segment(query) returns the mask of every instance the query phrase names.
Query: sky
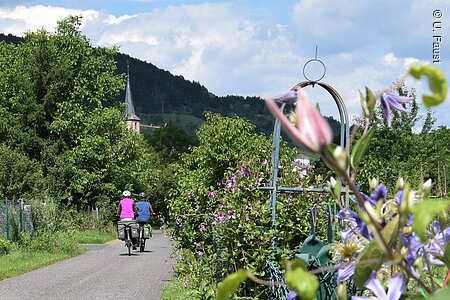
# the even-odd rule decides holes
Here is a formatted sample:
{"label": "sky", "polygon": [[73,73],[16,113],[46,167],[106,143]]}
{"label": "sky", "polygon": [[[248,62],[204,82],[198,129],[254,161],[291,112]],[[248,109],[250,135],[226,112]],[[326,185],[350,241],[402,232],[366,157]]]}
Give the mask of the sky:
{"label": "sky", "polygon": [[[0,0],[0,32],[22,36],[26,32],[44,28],[52,33],[55,29],[57,21],[69,15],[83,15],[82,32],[88,37],[93,46],[118,46],[120,52],[153,64],[176,75],[182,75],[185,79],[198,82],[216,95],[267,96],[279,96],[304,79],[304,73],[310,80],[323,76],[323,67],[315,58],[323,62],[327,72],[321,81],[334,87],[344,99],[350,118],[360,115],[361,110],[358,90],[364,90],[366,85],[376,92],[387,88],[406,73],[413,63],[431,64],[440,68],[450,81],[450,0],[284,0],[280,1],[234,0],[225,1],[201,0],[49,0],[42,1],[25,0]],[[316,86],[305,89],[313,102],[318,103],[324,115],[332,115],[339,120],[337,107],[329,94]],[[450,127],[450,98],[444,104],[434,109],[436,124]],[[427,82],[407,78],[406,85],[421,94],[428,91]],[[434,53],[439,55],[439,62],[433,62],[433,46],[439,47]]]}

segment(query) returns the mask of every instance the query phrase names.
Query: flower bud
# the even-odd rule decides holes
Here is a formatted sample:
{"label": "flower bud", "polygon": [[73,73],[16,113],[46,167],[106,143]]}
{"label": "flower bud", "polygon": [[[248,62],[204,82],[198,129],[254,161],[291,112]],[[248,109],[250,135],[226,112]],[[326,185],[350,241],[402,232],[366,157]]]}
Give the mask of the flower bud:
{"label": "flower bud", "polygon": [[432,186],[432,181],[433,180],[429,179],[424,183],[423,182],[422,190],[425,195],[428,195],[430,193]]}
{"label": "flower bud", "polygon": [[347,288],[346,281],[342,281],[344,282],[340,282],[337,287],[337,296],[338,300],[346,300],[347,298]]}
{"label": "flower bud", "polygon": [[369,186],[371,190],[372,191],[373,191],[377,188],[379,184],[379,180],[376,178],[371,178],[373,179],[369,180]]}
{"label": "flower bud", "polygon": [[337,163],[338,166],[340,170],[345,171],[347,168],[347,155],[343,147],[338,146],[337,145],[333,151],[333,157]]}
{"label": "flower bud", "polygon": [[336,185],[336,179],[334,177],[330,177],[330,184],[331,188],[333,188],[334,189]]}
{"label": "flower bud", "polygon": [[289,120],[278,107],[272,99],[266,99],[266,105],[275,117],[279,120],[281,124],[294,141],[310,151],[318,153],[327,148],[332,143],[332,131],[330,126],[326,120],[321,115],[302,93],[298,92],[295,122],[296,121],[297,128],[294,127]]}
{"label": "flower bud", "polygon": [[403,190],[405,183],[404,179],[402,178],[404,177],[399,177],[396,184],[396,189],[397,191],[402,190]]}

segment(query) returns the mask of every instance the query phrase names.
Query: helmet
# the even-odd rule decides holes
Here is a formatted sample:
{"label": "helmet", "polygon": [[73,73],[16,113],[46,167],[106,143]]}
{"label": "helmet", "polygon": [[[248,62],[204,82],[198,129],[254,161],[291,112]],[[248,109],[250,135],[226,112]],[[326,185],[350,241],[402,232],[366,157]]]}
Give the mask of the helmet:
{"label": "helmet", "polygon": [[138,195],[142,198],[145,198],[146,197],[146,193],[144,192],[142,192]]}
{"label": "helmet", "polygon": [[121,194],[125,197],[130,197],[131,196],[131,192],[127,190],[126,190]]}

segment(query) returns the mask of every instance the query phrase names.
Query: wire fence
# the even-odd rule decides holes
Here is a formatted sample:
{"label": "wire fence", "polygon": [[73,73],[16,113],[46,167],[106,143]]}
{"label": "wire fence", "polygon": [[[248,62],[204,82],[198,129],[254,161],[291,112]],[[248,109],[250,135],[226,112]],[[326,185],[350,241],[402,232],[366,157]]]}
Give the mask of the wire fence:
{"label": "wire fence", "polygon": [[22,198],[17,199],[13,198],[14,199],[3,198],[5,199],[0,199],[0,238],[11,240],[17,239],[19,234],[22,232],[28,233],[30,235],[33,233],[34,229],[32,218],[32,210],[31,205],[26,205]]}

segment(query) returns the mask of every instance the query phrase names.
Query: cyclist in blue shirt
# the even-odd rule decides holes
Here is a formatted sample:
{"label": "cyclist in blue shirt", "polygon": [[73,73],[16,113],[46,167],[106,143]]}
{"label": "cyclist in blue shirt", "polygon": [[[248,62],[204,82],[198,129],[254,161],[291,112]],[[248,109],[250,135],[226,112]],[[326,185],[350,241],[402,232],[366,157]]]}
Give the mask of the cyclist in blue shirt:
{"label": "cyclist in blue shirt", "polygon": [[137,222],[141,225],[148,223],[151,217],[154,213],[153,209],[150,202],[147,200],[146,196],[147,196],[145,192],[141,192],[139,196],[140,196],[140,200],[136,204],[137,210],[138,208],[138,215],[136,219]]}

